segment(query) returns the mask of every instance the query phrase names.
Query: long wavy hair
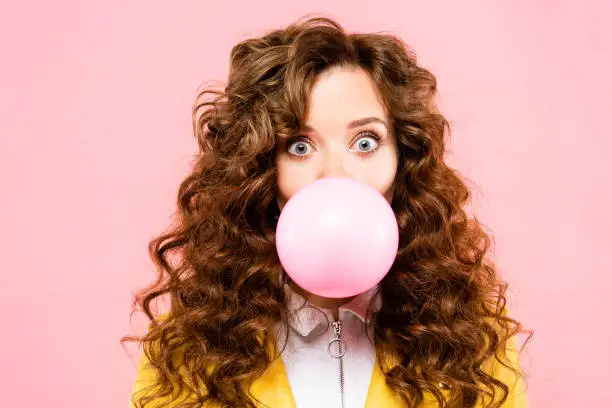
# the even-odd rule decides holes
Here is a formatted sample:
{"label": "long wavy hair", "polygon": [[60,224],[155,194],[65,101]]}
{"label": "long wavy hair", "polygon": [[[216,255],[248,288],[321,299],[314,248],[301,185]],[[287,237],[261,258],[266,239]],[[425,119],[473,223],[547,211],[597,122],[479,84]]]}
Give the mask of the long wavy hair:
{"label": "long wavy hair", "polygon": [[[508,394],[510,387],[486,373],[482,366],[492,358],[504,363],[506,342],[524,329],[505,312],[507,284],[498,277],[494,265],[486,257],[491,241],[476,218],[467,216],[464,207],[470,199],[470,190],[457,172],[445,164],[444,157],[448,122],[435,106],[436,78],[417,63],[415,55],[400,39],[388,34],[348,34],[338,23],[326,18],[309,18],[263,36],[239,42],[231,51],[229,78],[225,89],[208,88],[200,93],[193,108],[194,132],[200,149],[190,175],[179,185],[177,219],[169,231],[149,243],[150,253],[159,270],[156,282],[138,294],[134,305],[151,319],[150,331],[142,337],[128,336],[122,340],[140,342],[159,379],[155,392],[133,401],[137,407],[148,407],[157,398],[171,398],[186,391],[195,397],[176,406],[196,407],[207,401],[233,407],[255,407],[247,389],[276,357],[267,352],[278,323],[288,324],[287,301],[283,288],[286,278],[275,250],[275,231],[278,213],[276,155],[279,138],[296,135],[303,126],[307,98],[318,74],[336,66],[360,67],[370,74],[387,108],[398,143],[399,161],[392,203],[400,229],[400,246],[393,267],[379,285],[382,308],[370,312],[378,361],[388,361],[389,356],[399,363],[394,367],[382,365],[388,386],[412,408],[423,402],[425,392],[433,393],[441,407],[472,407],[484,395],[494,396],[498,405]],[[162,319],[154,311],[155,300],[164,296],[170,299],[170,312]],[[440,383],[451,386],[447,397],[437,388]]]}

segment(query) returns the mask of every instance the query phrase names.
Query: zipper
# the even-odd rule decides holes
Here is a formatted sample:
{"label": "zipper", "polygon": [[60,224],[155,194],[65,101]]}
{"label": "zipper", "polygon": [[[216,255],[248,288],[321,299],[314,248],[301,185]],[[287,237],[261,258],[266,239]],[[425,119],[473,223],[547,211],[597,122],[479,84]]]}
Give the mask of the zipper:
{"label": "zipper", "polygon": [[328,347],[328,352],[331,357],[337,359],[339,363],[339,380],[340,390],[341,404],[341,408],[344,408],[344,376],[343,357],[347,351],[346,342],[341,338],[342,330],[342,325],[339,320],[332,323],[334,338],[329,342]]}

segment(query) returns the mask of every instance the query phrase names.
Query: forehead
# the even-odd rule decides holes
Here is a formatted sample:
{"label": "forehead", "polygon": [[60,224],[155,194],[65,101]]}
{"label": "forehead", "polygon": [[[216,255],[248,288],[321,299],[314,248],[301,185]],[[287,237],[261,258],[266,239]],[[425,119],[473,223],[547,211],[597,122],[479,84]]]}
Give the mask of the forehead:
{"label": "forehead", "polygon": [[335,67],[320,74],[314,83],[308,98],[306,121],[307,125],[315,127],[325,124],[331,124],[345,125],[357,119],[365,117],[375,117],[386,118],[386,111],[375,83],[366,71],[357,67]]}

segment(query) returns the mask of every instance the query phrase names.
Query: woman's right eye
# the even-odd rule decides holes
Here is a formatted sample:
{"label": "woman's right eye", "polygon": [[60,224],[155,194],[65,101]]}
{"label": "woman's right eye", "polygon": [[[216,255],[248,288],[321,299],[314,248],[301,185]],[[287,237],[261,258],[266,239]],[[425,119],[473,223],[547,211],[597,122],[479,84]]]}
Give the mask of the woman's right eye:
{"label": "woman's right eye", "polygon": [[287,151],[291,154],[295,156],[306,156],[311,153],[312,147],[308,141],[302,139],[298,139],[293,141],[289,143]]}

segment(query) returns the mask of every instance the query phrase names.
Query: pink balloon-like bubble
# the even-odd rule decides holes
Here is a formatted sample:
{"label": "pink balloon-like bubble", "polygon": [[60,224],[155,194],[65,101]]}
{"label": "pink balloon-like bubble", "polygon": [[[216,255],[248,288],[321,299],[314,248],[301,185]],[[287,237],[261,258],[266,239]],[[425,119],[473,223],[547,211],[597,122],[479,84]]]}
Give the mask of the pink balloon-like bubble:
{"label": "pink balloon-like bubble", "polygon": [[277,224],[276,239],[277,250],[282,266],[295,283],[309,292],[323,297],[336,298],[350,297],[366,291],[378,284],[390,270],[398,250],[399,232],[395,214],[386,199],[372,187],[349,178],[330,177],[315,181],[294,194],[284,207]]}

